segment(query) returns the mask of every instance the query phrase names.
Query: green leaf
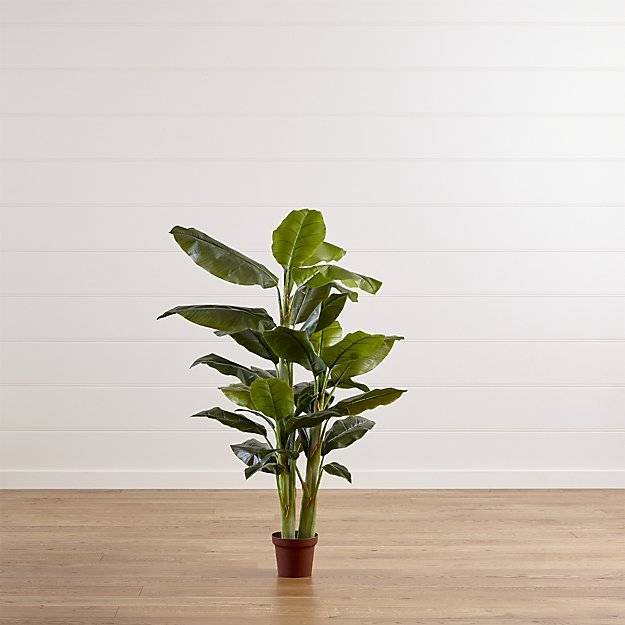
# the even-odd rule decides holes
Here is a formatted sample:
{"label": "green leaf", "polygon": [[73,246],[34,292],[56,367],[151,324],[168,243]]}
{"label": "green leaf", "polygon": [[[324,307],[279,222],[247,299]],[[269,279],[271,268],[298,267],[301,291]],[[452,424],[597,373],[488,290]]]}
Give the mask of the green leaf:
{"label": "green leaf", "polygon": [[171,309],[160,315],[158,319],[177,314],[193,323],[229,333],[233,333],[250,329],[260,332],[275,327],[275,323],[268,313],[264,308],[251,308],[236,306],[207,304],[201,305],[179,306]]}
{"label": "green leaf", "polygon": [[272,252],[277,262],[285,268],[298,267],[302,265],[324,241],[326,229],[322,214],[318,210],[308,209],[300,209],[291,211],[273,233],[272,242]]}
{"label": "green leaf", "polygon": [[285,431],[287,434],[297,429],[317,426],[331,418],[341,416],[347,413],[342,413],[334,409],[334,407],[331,409],[314,412],[313,413],[290,417],[286,422]]}
{"label": "green leaf", "polygon": [[307,265],[314,265],[321,262],[332,262],[340,260],[346,254],[346,250],[334,244],[324,241],[317,248],[310,257],[306,261]]}
{"label": "green leaf", "polygon": [[292,317],[293,323],[301,323],[306,321],[321,302],[327,298],[331,290],[331,285],[328,284],[321,287],[315,288],[301,287],[296,290],[293,296],[292,311]]}
{"label": "green leaf", "polygon": [[337,281],[349,288],[358,288],[368,293],[373,294],[377,293],[382,284],[379,280],[360,274],[351,271],[336,265],[320,265],[313,267],[305,267],[296,269],[293,273],[293,277],[297,284],[303,284],[309,287],[319,287]]}
{"label": "green leaf", "polygon": [[406,391],[392,388],[384,388],[382,389],[375,389],[340,401],[332,408],[345,414],[354,415],[360,414],[363,412],[383,405],[387,405],[395,401]]}
{"label": "green leaf", "polygon": [[346,418],[336,421],[327,432],[324,439],[322,449],[322,456],[333,450],[346,447],[358,440],[369,430],[376,424],[374,422],[360,416],[348,416]]}
{"label": "green leaf", "polygon": [[[270,457],[270,461],[259,469],[264,472],[276,474],[281,472],[282,468],[278,463],[276,453],[278,450],[270,448],[267,444],[256,439],[249,439],[240,444],[230,445],[231,449],[236,456],[250,468],[262,462],[264,458]],[[293,453],[288,454],[292,456],[297,456]],[[254,473],[259,470],[255,469]]]}
{"label": "green leaf", "polygon": [[359,331],[346,335],[342,340],[335,344],[327,347],[322,351],[322,358],[332,371],[333,380],[349,378],[367,372],[375,366],[375,355],[383,348],[385,337],[380,334],[372,335]]}
{"label": "green leaf", "polygon": [[334,344],[341,340],[342,330],[340,323],[338,321],[334,321],[326,327],[324,329],[314,333],[310,337],[311,343],[318,354],[322,353],[323,349],[326,347]]}
{"label": "green leaf", "polygon": [[348,298],[353,302],[358,302],[359,296],[357,292],[346,288],[337,282],[332,282],[328,284],[330,284],[332,288],[334,288],[341,293],[347,294]]}
{"label": "green leaf", "polygon": [[336,462],[326,464],[321,468],[328,473],[335,476],[345,479],[350,483],[352,483],[352,477],[350,472],[345,466],[340,464]]}
{"label": "green leaf", "polygon": [[277,462],[275,456],[271,455],[267,455],[262,460],[255,464],[246,468],[244,472],[246,480],[260,470],[265,472],[279,474],[285,471],[285,467]]}
{"label": "green leaf", "polygon": [[265,339],[273,351],[280,357],[288,361],[297,363],[312,371],[316,375],[322,373],[326,368],[324,363],[315,352],[306,332],[279,326],[274,329],[265,333]]}
{"label": "green leaf", "polygon": [[219,388],[226,397],[235,404],[244,408],[254,409],[254,405],[251,399],[249,386],[242,384],[233,384]]}
{"label": "green leaf", "polygon": [[347,389],[355,388],[367,393],[371,389],[366,385],[364,384],[349,378],[343,379],[338,382],[337,386],[338,388]]}
{"label": "green leaf", "polygon": [[251,384],[250,389],[252,401],[256,409],[264,414],[277,420],[285,419],[293,415],[294,407],[293,388],[284,381],[278,378],[264,379],[266,378],[259,378]]}
{"label": "green leaf", "polygon": [[253,330],[245,330],[234,333],[230,333],[221,331],[214,332],[218,336],[230,336],[236,342],[251,352],[263,358],[271,361],[277,363],[279,359],[271,350],[265,341],[263,333]]}
{"label": "green leaf", "polygon": [[327,327],[338,318],[344,307],[347,299],[347,294],[332,294],[322,303],[319,318],[315,326],[315,331],[320,331]]}
{"label": "green leaf", "polygon": [[245,432],[266,436],[267,432],[265,427],[238,413],[234,412],[226,411],[218,407],[215,407],[208,410],[202,411],[191,416],[194,417],[202,417],[216,420],[229,427]]}
{"label": "green leaf", "polygon": [[293,388],[295,404],[296,405],[295,412],[296,415],[304,412],[308,412],[311,404],[315,396],[315,387],[313,382],[304,382],[296,384]]}
{"label": "green leaf", "polygon": [[262,376],[256,371],[252,369],[231,361],[216,354],[211,353],[194,361],[191,368],[199,364],[204,364],[218,371],[222,374],[237,377],[244,385],[250,385],[253,381]]}
{"label": "green leaf", "polygon": [[277,287],[278,278],[263,265],[194,228],[175,226],[170,232],[178,244],[192,259],[195,263],[210,273],[224,280],[235,284],[246,285],[259,285],[263,288]]}

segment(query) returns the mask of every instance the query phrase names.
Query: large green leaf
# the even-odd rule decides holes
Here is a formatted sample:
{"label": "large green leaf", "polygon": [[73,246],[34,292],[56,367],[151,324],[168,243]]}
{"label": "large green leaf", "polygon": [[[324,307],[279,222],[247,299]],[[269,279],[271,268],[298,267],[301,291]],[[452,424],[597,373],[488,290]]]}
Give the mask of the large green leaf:
{"label": "large green leaf", "polygon": [[303,331],[296,330],[279,326],[274,329],[265,333],[265,339],[274,353],[287,361],[297,363],[312,371],[316,375],[322,373],[326,368],[324,363],[318,355],[316,354],[307,334]]}
{"label": "large green leaf", "polygon": [[275,260],[285,268],[298,267],[302,265],[324,241],[326,230],[322,214],[318,210],[306,209],[292,210],[273,233],[272,242],[272,250]]}
{"label": "large green leaf", "polygon": [[334,244],[324,241],[317,248],[310,257],[309,256],[306,262],[307,265],[314,265],[323,262],[332,262],[340,260],[346,254],[346,250]]}
{"label": "large green leaf", "polygon": [[251,352],[263,358],[278,363],[278,357],[274,354],[266,343],[262,332],[254,330],[244,330],[234,333],[230,333],[216,330],[215,334],[219,336],[230,336],[236,342]]}
{"label": "large green leaf", "polygon": [[380,334],[374,335],[359,331],[346,335],[342,340],[335,344],[327,347],[322,351],[322,358],[331,370],[333,380],[346,379],[363,373],[373,368],[378,363],[372,364],[376,354],[383,348],[385,336]]}
{"label": "large green leaf", "polygon": [[223,374],[237,377],[244,385],[250,385],[253,381],[262,376],[259,370],[254,370],[212,353],[195,360],[191,366],[193,367],[199,364],[204,364],[218,371]]}
{"label": "large green leaf", "polygon": [[327,298],[331,290],[331,285],[328,284],[321,287],[315,288],[301,287],[296,290],[293,296],[292,309],[292,319],[293,323],[301,323],[306,321],[321,302]]}
{"label": "large green leaf", "polygon": [[371,390],[366,384],[357,381],[350,378],[344,378],[335,382],[338,388],[346,389],[350,389],[355,388],[364,392],[367,392]]}
{"label": "large green leaf", "polygon": [[334,265],[320,265],[313,267],[304,267],[296,269],[293,273],[293,277],[297,284],[303,284],[309,287],[319,287],[337,281],[350,288],[358,288],[368,293],[373,294],[377,293],[382,284],[380,281],[374,278],[353,272],[347,269]]}
{"label": "large green leaf", "polygon": [[260,332],[275,327],[275,323],[268,313],[264,308],[250,308],[237,306],[205,304],[201,305],[179,306],[171,309],[160,315],[158,319],[177,314],[193,323],[229,333],[233,333],[249,329]]}
{"label": "large green leaf", "polygon": [[352,477],[350,472],[345,466],[340,464],[341,463],[334,462],[323,465],[322,469],[328,473],[332,475],[340,477],[347,480],[350,483],[352,483]]}
{"label": "large green leaf", "polygon": [[244,408],[254,409],[254,405],[251,399],[250,388],[245,384],[233,384],[219,388],[226,397],[235,404]]}
{"label": "large green leaf", "polygon": [[341,416],[347,413],[342,413],[334,409],[334,406],[333,408],[325,410],[288,418],[286,422],[285,431],[287,434],[300,428],[308,428],[316,426],[328,420],[328,419]]}
{"label": "large green leaf", "polygon": [[346,418],[336,421],[327,432],[324,439],[322,447],[322,456],[333,450],[346,447],[352,444],[366,434],[376,423],[360,416],[348,416]]}
{"label": "large green leaf", "polygon": [[334,344],[341,340],[342,330],[340,323],[338,321],[334,321],[323,329],[314,333],[310,336],[310,340],[317,354],[322,353],[323,349],[326,347]]}
{"label": "large green leaf", "polygon": [[338,411],[351,415],[356,415],[382,405],[388,405],[400,397],[406,391],[393,388],[385,388],[381,389],[375,389],[340,401],[332,408]]}
{"label": "large green leaf", "polygon": [[243,285],[259,285],[264,288],[276,287],[279,279],[263,265],[194,228],[175,226],[170,232],[178,244],[192,259],[196,264],[217,277],[232,283]]}
{"label": "large green leaf", "polygon": [[[270,448],[267,444],[256,439],[248,439],[242,443],[230,446],[234,454],[249,467],[253,467],[261,462],[270,455],[271,459],[258,468],[263,472],[276,474],[282,471],[283,467],[278,464],[276,453],[277,450]],[[254,474],[258,469],[256,467]]]}
{"label": "large green leaf", "polygon": [[292,387],[284,381],[278,378],[259,378],[251,384],[250,389],[252,401],[256,409],[264,414],[277,420],[285,419],[293,415],[294,411],[294,400]]}
{"label": "large green leaf", "polygon": [[347,299],[347,294],[332,294],[322,303],[319,317],[315,325],[315,332],[322,330],[327,327],[338,318],[344,307]]}
{"label": "large green leaf", "polygon": [[215,407],[208,410],[202,411],[191,416],[194,417],[202,417],[216,420],[229,427],[245,432],[266,436],[267,432],[264,426],[255,422],[239,413],[226,411],[218,407]]}

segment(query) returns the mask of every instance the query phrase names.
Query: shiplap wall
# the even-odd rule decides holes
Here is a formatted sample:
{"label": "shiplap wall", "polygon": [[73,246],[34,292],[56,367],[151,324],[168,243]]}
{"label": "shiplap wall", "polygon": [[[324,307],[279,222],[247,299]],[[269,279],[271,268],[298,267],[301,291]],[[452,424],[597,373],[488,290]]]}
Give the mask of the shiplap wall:
{"label": "shiplap wall", "polygon": [[[215,301],[273,306],[273,296],[255,287],[232,287],[204,273],[177,249],[167,233],[172,224],[194,225],[266,262],[271,230],[291,207],[312,206],[324,210],[331,239],[351,249],[345,265],[383,279],[382,293],[347,309],[346,328],[399,333],[407,337],[369,379],[410,389],[401,402],[379,411],[377,428],[358,444],[336,455],[352,468],[358,487],[516,487],[625,485],[625,3],[621,0],[282,1],[150,0],[17,0],[1,2],[2,156],[2,476],[7,487],[244,487],[241,469],[226,446],[246,436],[185,417],[221,401],[213,371],[187,368],[195,357],[214,350],[241,359],[244,353],[179,318],[156,322],[157,314],[173,305]],[[251,485],[272,485],[262,476]]]}

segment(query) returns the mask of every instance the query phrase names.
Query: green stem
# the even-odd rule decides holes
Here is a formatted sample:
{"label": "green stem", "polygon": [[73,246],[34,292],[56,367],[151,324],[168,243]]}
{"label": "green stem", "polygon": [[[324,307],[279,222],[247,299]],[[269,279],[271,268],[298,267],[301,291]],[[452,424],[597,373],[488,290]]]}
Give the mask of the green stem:
{"label": "green stem", "polygon": [[316,510],[319,480],[321,469],[321,426],[316,426],[310,429],[310,452],[306,468],[306,489],[303,496],[301,504],[299,528],[298,535],[301,538],[309,538],[314,536],[316,520]]}

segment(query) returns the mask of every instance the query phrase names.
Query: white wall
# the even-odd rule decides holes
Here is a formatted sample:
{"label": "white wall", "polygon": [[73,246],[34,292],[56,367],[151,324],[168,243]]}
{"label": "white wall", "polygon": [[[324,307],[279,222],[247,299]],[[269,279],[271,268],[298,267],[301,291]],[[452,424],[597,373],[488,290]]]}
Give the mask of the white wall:
{"label": "white wall", "polygon": [[311,206],[324,209],[332,240],[351,249],[345,264],[381,278],[386,284],[377,298],[365,297],[344,315],[348,327],[405,334],[406,339],[370,379],[410,389],[401,402],[379,412],[376,430],[341,455],[360,487],[513,487],[625,485],[625,4],[620,0],[466,1],[454,0],[362,2],[167,0],[17,0],[0,2],[4,28],[1,57],[3,146],[2,243],[2,462],[5,487],[242,487],[246,483],[226,444],[242,440],[241,434],[185,418],[220,401],[211,370],[187,369],[193,358],[213,350],[234,356],[234,347],[179,319],[155,320],[158,313],[174,305],[215,301],[274,305],[261,289],[232,287],[197,269],[166,234],[173,224],[193,225],[266,261],[271,231],[290,207]]}

